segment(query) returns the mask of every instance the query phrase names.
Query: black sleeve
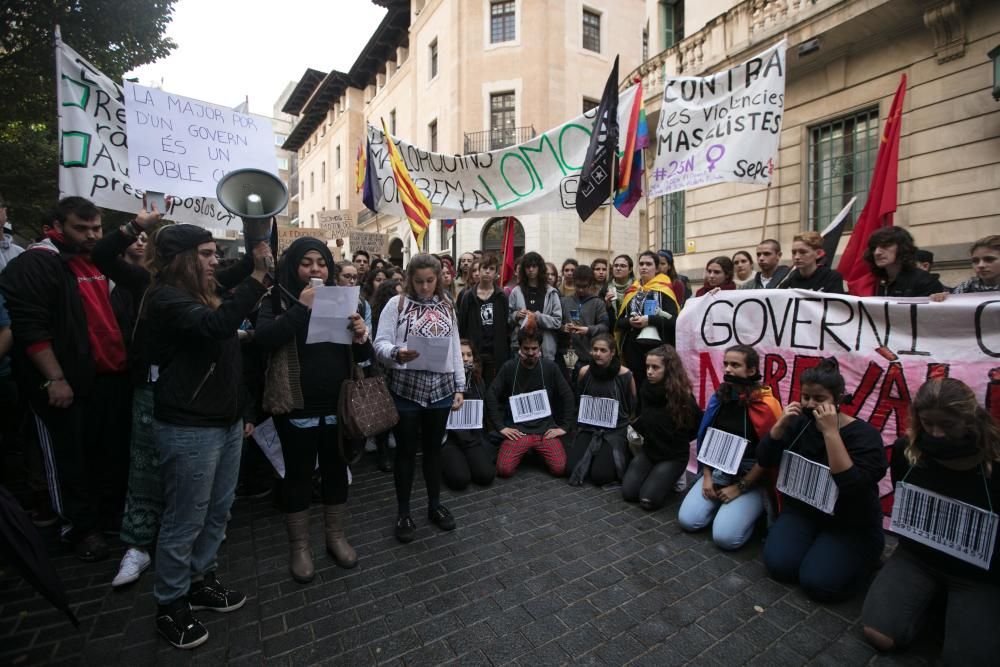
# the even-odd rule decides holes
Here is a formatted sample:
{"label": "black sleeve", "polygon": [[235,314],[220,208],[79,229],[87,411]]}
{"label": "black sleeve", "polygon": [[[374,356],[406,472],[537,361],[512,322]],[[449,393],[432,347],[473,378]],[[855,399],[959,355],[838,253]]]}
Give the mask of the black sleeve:
{"label": "black sleeve", "polygon": [[511,392],[509,384],[513,376],[511,364],[517,362],[507,362],[501,368],[494,378],[486,392],[485,401],[485,411],[494,427],[499,430],[505,427],[505,413],[504,402]]}
{"label": "black sleeve", "polygon": [[459,298],[456,315],[458,322],[460,338],[469,338],[469,325],[467,324],[468,308],[467,303],[469,299]]}
{"label": "black sleeve", "polygon": [[902,480],[910,469],[910,465],[905,456],[905,450],[908,444],[908,438],[904,436],[900,436],[893,444],[890,448],[890,452],[886,452],[891,456],[891,463],[890,467],[891,479],[894,485]]}
{"label": "black sleeve", "polygon": [[936,276],[920,269],[915,269],[918,277],[915,282],[913,296],[921,296],[925,297],[934,294],[947,291]]}
{"label": "black sleeve", "polygon": [[60,281],[64,276],[64,270],[58,258],[44,250],[29,250],[18,256],[0,275],[0,289],[4,294],[16,345],[22,349],[43,341],[52,341],[55,337],[53,318],[59,298]]}
{"label": "black sleeve", "polygon": [[138,300],[149,285],[150,275],[146,269],[125,261],[122,255],[129,246],[134,242],[135,238],[123,233],[119,228],[104,236],[96,245],[91,253],[91,259],[101,272],[118,285],[128,290]]}
{"label": "black sleeve", "polygon": [[775,468],[780,465],[782,454],[789,444],[788,437],[797,434],[801,431],[803,417],[796,417],[786,425],[783,439],[773,439],[769,430],[760,440],[756,448],[757,463],[763,467],[770,468]]}
{"label": "black sleeve", "polygon": [[831,271],[823,288],[823,292],[834,294],[847,294],[847,292],[842,275],[835,271]]}
{"label": "black sleeve", "polygon": [[545,368],[549,373],[550,377],[548,381],[555,383],[559,397],[560,403],[561,416],[556,421],[557,425],[564,430],[569,432],[575,427],[577,414],[575,412],[576,400],[572,390],[557,367],[553,363]]}
{"label": "black sleeve", "polygon": [[151,297],[150,305],[158,325],[187,335],[219,340],[224,340],[233,336],[245,318],[249,315],[266,291],[265,287],[255,279],[249,277],[237,286],[232,299],[223,302],[216,310],[199,302],[184,290],[171,287],[163,287],[156,290]]}
{"label": "black sleeve", "polygon": [[216,273],[216,279],[219,284],[226,289],[230,289],[239,284],[253,273],[254,264],[251,252],[249,250],[239,262],[228,268]]}
{"label": "black sleeve", "polygon": [[831,475],[842,494],[865,494],[884,477],[888,464],[884,445],[879,432],[867,422],[857,420],[841,431],[841,437],[854,465],[845,471]]}
{"label": "black sleeve", "polygon": [[267,297],[262,303],[254,332],[254,342],[262,352],[269,352],[278,348],[294,338],[297,332],[308,327],[309,313],[307,307],[295,303],[288,311],[275,316],[273,300]]}

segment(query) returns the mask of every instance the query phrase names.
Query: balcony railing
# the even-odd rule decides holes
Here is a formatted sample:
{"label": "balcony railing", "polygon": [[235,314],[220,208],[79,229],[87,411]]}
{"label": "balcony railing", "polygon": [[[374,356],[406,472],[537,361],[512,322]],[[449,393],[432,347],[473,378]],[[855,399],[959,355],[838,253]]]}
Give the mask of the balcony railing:
{"label": "balcony railing", "polygon": [[522,143],[536,136],[534,126],[527,126],[505,129],[498,129],[464,134],[464,154],[485,152],[495,150]]}

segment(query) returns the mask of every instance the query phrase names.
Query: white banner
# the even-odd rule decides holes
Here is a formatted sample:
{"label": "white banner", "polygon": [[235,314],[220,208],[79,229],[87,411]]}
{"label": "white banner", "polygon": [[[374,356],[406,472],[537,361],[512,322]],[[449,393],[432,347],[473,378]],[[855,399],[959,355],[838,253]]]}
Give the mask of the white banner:
{"label": "white banner", "polygon": [[[56,55],[58,76],[57,91],[60,143],[59,188],[61,197],[73,195],[85,197],[101,207],[128,212],[138,211],[142,205],[143,190],[133,186],[129,178],[129,168],[124,90],[121,85],[107,77],[65,44],[57,40]],[[179,197],[173,200],[166,217],[174,221],[191,223],[210,229],[219,237],[224,237],[227,224],[233,229],[241,229],[241,222],[224,209],[213,197]]]}
{"label": "white banner", "polygon": [[773,47],[737,66],[706,77],[677,77],[666,81],[657,131],[655,157],[650,175],[650,196],[660,196],[672,192],[727,181],[763,184],[770,183],[777,158],[785,93],[786,44],[784,40]]}
{"label": "white banner", "polygon": [[[432,153],[396,138],[396,143],[416,187],[426,195],[432,204],[432,218],[475,218],[568,211],[575,211],[576,193],[596,114],[595,109],[523,143],[489,152],[460,155]],[[372,151],[371,167],[376,170],[381,196],[375,204],[379,211],[404,216],[381,129],[368,125],[368,135]],[[619,154],[624,150],[630,113],[637,87],[633,86],[619,95]]]}
{"label": "white banner", "polygon": [[[676,324],[676,349],[688,372],[698,402],[703,408],[722,380],[722,362],[726,348],[739,344],[750,345],[759,353],[762,379],[783,406],[800,399],[802,373],[829,356],[837,357],[850,399],[840,406],[841,412],[866,421],[879,430],[888,447],[908,426],[910,404],[918,389],[928,378],[946,376],[966,382],[991,414],[1000,418],[1000,293],[953,295],[939,304],[924,298],[863,298],[801,290],[735,290],[687,300]],[[892,492],[888,476],[882,482],[882,495]]]}
{"label": "white banner", "polygon": [[278,176],[274,138],[270,118],[253,115],[129,82],[124,83],[130,175],[137,187],[182,197],[215,197],[217,183],[229,172],[243,168],[259,169]]}

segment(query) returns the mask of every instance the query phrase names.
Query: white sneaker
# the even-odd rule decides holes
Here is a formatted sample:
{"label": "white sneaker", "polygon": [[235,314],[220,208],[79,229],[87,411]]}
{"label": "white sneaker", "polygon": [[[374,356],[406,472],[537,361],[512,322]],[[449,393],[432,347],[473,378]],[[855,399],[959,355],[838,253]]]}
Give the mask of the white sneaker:
{"label": "white sneaker", "polygon": [[147,552],[133,548],[129,548],[126,552],[120,564],[118,572],[111,583],[112,587],[119,587],[133,582],[137,580],[142,572],[150,565],[151,559]]}
{"label": "white sneaker", "polygon": [[370,453],[375,452],[377,449],[376,443],[374,437],[370,437],[366,439],[364,448],[365,452]]}

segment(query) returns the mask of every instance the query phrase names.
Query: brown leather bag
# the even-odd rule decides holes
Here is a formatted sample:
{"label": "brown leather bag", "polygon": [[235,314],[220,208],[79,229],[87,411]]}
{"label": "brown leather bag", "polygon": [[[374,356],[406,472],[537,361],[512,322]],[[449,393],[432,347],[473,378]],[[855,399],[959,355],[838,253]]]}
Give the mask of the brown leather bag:
{"label": "brown leather bag", "polygon": [[[341,440],[341,450],[344,454],[344,438],[363,441],[368,438],[387,431],[398,423],[399,416],[394,403],[383,377],[365,377],[361,368],[354,363],[352,349],[350,359],[353,377],[342,382],[339,397],[337,415]],[[355,457],[345,455],[345,460]]]}
{"label": "brown leather bag", "polygon": [[300,376],[296,339],[292,340],[276,349],[270,354],[265,372],[265,379],[262,397],[262,406],[265,412],[272,415],[279,415],[286,414],[297,408],[302,409],[304,402],[299,382]]}

